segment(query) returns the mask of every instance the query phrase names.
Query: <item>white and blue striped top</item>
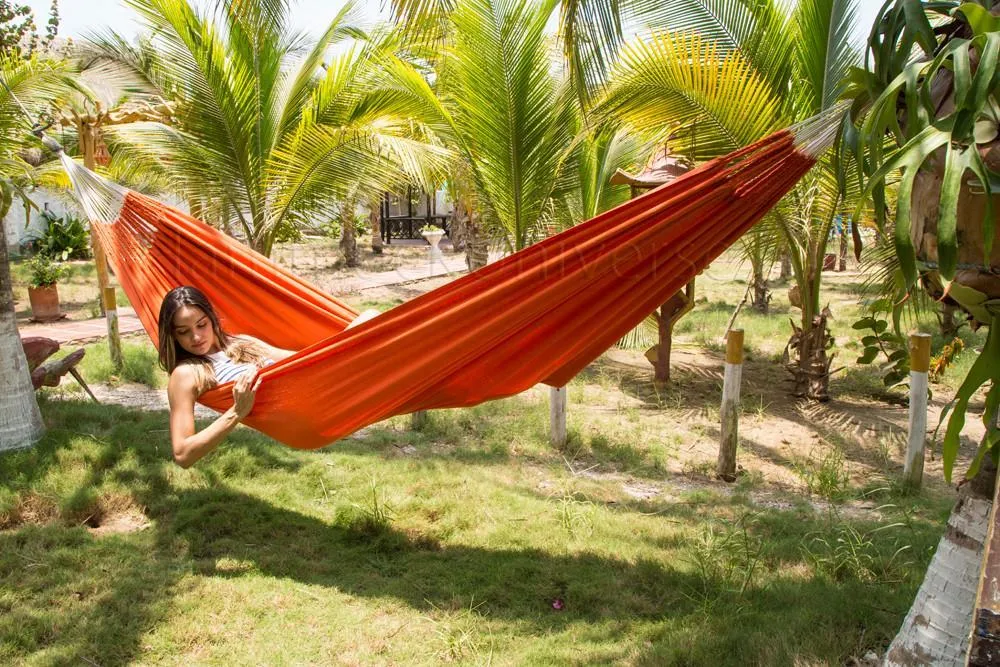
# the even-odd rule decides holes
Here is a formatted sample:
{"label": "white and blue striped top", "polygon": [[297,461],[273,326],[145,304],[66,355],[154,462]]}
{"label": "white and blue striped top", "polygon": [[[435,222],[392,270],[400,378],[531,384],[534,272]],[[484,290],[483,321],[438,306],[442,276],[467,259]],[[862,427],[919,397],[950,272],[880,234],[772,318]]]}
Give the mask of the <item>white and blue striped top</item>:
{"label": "white and blue striped top", "polygon": [[[251,372],[256,369],[256,365],[252,363],[237,363],[232,360],[222,351],[207,355],[207,358],[211,361],[217,384],[221,385],[234,380],[246,372]],[[264,360],[264,366],[273,364],[273,360]]]}

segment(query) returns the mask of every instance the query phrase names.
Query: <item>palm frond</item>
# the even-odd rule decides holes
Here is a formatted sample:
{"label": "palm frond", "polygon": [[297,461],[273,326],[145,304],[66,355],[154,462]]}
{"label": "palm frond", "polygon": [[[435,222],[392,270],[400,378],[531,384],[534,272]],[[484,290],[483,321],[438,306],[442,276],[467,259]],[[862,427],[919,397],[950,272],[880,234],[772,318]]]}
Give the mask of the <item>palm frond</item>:
{"label": "palm frond", "polygon": [[[622,50],[620,62],[613,76],[613,84],[597,108],[599,118],[617,118],[637,131],[651,135],[661,142],[671,138],[676,151],[688,156],[695,161],[713,158],[750,143],[788,123],[788,118],[782,114],[782,101],[738,52],[724,54],[713,44],[696,35],[686,34],[658,33],[652,37],[631,42]],[[689,128],[686,133],[674,133],[680,127]]]}
{"label": "palm frond", "polygon": [[789,13],[784,2],[772,0],[673,0],[666,2],[655,0],[633,0],[633,14],[651,30],[698,34],[703,40],[715,44],[722,55],[738,51],[763,80],[769,84],[776,95],[782,96],[786,93],[794,55],[794,36],[789,29]]}
{"label": "palm frond", "polygon": [[861,62],[860,52],[853,46],[852,41],[856,10],[856,0],[800,0],[796,6],[793,21],[797,56],[796,60],[798,79],[801,85],[797,94],[803,105],[799,117],[813,115],[834,105],[841,96],[849,70]]}
{"label": "palm frond", "polygon": [[452,13],[456,38],[449,55],[446,95],[453,131],[468,162],[480,196],[513,249],[523,248],[533,236],[544,213],[549,209],[550,200],[571,143],[575,97],[568,82],[556,79],[553,73],[553,55],[544,31],[555,0],[536,5],[520,0],[463,0]]}

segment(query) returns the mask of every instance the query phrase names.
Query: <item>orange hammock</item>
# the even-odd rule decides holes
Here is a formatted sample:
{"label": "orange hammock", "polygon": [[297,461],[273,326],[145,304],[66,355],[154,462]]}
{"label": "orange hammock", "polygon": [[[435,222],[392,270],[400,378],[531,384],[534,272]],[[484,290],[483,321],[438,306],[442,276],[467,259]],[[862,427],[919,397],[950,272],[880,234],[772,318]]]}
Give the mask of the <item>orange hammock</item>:
{"label": "orange hammock", "polygon": [[[209,297],[228,331],[252,335],[278,347],[301,351],[263,371],[254,409],[245,421],[254,428],[295,448],[318,448],[386,417],[422,410],[463,406],[517,394],[540,382],[561,387],[692,278],[757,222],[812,166],[821,146],[829,143],[832,123],[827,120],[822,127],[779,132],[721,159],[714,160],[660,188],[393,309],[357,327],[344,330],[357,312],[215,229],[171,207],[108,182],[62,156],[113,269],[149,335],[156,341],[158,312],[164,294],[177,285],[194,285]],[[199,401],[220,412],[231,406],[231,390],[227,384],[205,393]],[[117,187],[114,207],[86,205],[86,189]]]}

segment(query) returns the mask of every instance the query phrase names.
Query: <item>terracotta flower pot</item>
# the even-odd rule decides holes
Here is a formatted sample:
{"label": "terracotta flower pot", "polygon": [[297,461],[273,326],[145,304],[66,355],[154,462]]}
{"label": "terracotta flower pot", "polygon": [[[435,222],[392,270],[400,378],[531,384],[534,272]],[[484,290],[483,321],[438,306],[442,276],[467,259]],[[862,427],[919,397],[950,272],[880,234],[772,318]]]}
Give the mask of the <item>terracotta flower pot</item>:
{"label": "terracotta flower pot", "polygon": [[61,319],[65,316],[60,312],[60,306],[57,285],[53,284],[48,286],[38,287],[28,287],[29,298],[32,314],[32,320],[38,322],[49,322]]}

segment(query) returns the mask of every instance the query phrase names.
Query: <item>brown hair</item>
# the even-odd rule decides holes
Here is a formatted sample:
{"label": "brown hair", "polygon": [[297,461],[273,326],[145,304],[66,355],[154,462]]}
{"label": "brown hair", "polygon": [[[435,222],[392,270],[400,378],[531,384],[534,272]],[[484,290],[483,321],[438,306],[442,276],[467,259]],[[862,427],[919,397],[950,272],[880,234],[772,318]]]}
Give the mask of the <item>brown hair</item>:
{"label": "brown hair", "polygon": [[213,387],[216,383],[212,364],[206,357],[192,354],[179,345],[174,336],[173,319],[177,311],[184,306],[190,306],[198,308],[209,318],[215,338],[228,357],[234,361],[243,363],[264,361],[265,351],[256,343],[225,332],[213,307],[205,295],[199,289],[189,286],[182,286],[172,289],[163,299],[158,318],[158,335],[159,339],[158,354],[160,366],[170,374],[178,365],[196,365],[196,386],[199,394]]}

